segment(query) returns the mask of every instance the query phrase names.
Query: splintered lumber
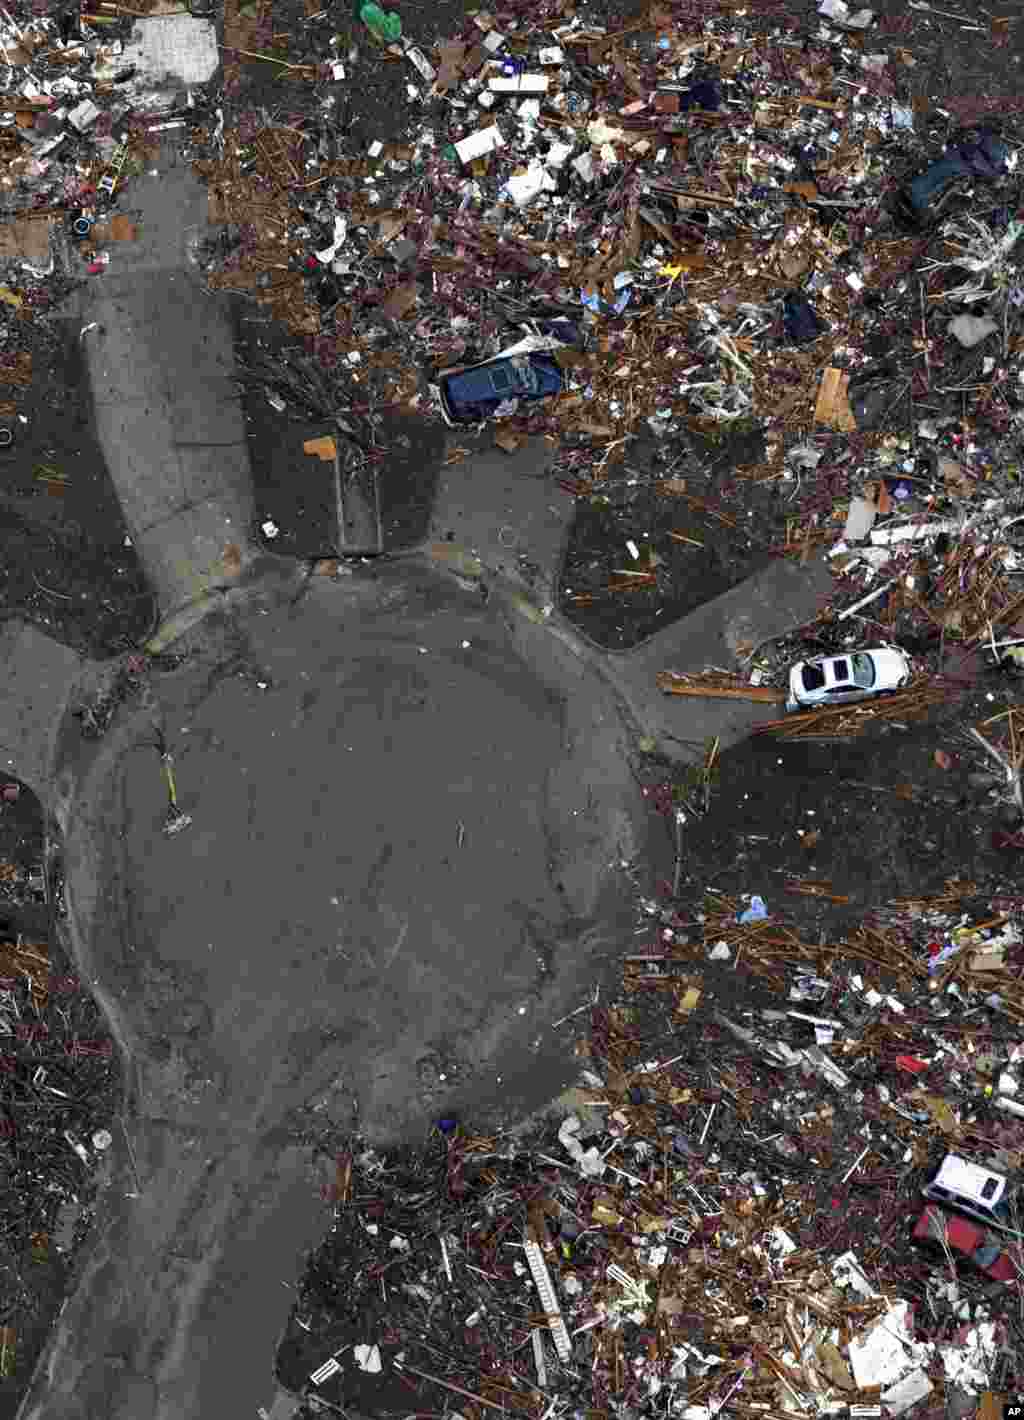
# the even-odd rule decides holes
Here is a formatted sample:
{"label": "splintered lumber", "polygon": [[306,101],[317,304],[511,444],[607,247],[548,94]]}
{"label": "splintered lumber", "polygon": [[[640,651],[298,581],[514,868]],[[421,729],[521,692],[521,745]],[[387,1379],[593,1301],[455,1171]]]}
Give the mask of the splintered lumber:
{"label": "splintered lumber", "polygon": [[755,686],[738,679],[732,680],[723,676],[686,676],[671,672],[662,672],[657,675],[657,684],[664,693],[672,695],[745,700],[759,703],[776,704],[783,702],[785,698],[784,692],[774,687]]}
{"label": "splintered lumber", "polygon": [[897,721],[923,715],[930,706],[944,701],[948,696],[948,687],[921,677],[904,690],[888,696],[831,707],[825,707],[788,715],[783,719],[764,722],[754,727],[754,734],[774,734],[782,738],[853,737],[875,723]]}

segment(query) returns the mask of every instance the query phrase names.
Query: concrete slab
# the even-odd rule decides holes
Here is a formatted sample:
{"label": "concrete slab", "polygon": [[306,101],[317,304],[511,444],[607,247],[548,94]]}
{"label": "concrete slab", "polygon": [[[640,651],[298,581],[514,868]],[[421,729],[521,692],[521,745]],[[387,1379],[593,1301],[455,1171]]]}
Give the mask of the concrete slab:
{"label": "concrete slab", "polygon": [[196,19],[174,7],[177,13],[163,14],[158,11],[137,21],[125,46],[122,61],[122,66],[136,65],[140,74],[131,87],[142,93],[164,85],[200,85],[212,78],[218,68],[219,56],[215,26],[210,20]]}
{"label": "concrete slab", "polygon": [[50,777],[56,754],[58,734],[84,663],[78,654],[25,622],[10,620],[0,624],[0,664],[4,669],[0,682],[0,765],[28,785],[47,808],[51,808]]}
{"label": "concrete slab", "polygon": [[546,473],[554,447],[537,438],[510,455],[498,449],[484,451],[442,469],[429,535],[431,543],[443,549],[450,533],[463,556],[477,557],[488,572],[522,582],[520,555],[539,569],[537,579],[530,579],[537,596],[549,601],[562,548],[574,511],[573,500],[549,486]]}
{"label": "concrete slab", "polygon": [[683,741],[701,742],[718,735],[723,749],[745,737],[755,725],[773,717],[770,707],[754,703],[668,696],[657,690],[656,675],[663,670],[694,672],[711,665],[735,671],[761,642],[805,624],[816,616],[834,584],[829,568],[821,560],[801,566],[782,559],[652,638],[634,651],[604,657],[606,673],[634,710],[645,734],[655,739],[663,753],[679,755]]}
{"label": "concrete slab", "polygon": [[106,274],[83,291],[82,324],[97,323],[83,340],[95,403],[97,431],[124,516],[165,618],[213,589],[235,584],[253,556],[250,540],[254,511],[244,416],[234,383],[234,332],[222,300],[205,291],[186,255],[186,230],[199,224],[205,193],[174,143],[167,143],[158,162],[159,180],[140,178],[132,192],[140,211],[140,239],[115,245]]}

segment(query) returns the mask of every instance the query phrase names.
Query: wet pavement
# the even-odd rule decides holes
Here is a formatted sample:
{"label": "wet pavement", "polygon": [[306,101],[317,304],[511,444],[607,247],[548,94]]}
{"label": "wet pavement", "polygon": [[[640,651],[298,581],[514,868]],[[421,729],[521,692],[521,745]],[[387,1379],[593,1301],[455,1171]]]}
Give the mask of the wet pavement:
{"label": "wet pavement", "polygon": [[[363,1128],[380,1140],[408,1137],[461,1099],[483,1117],[511,1119],[551,1099],[575,1072],[575,1062],[540,1044],[549,1023],[574,1004],[629,929],[633,889],[620,864],[645,856],[646,816],[627,771],[620,724],[610,692],[536,628],[549,652],[526,659],[501,610],[422,561],[332,583],[313,578],[299,598],[287,583],[237,617],[208,619],[203,638],[220,644],[159,682],[153,704],[108,734],[69,797],[66,856],[70,921],[94,987],[106,1002],[136,1072],[132,1159],[125,1154],[89,1271],[57,1330],[54,1379],[27,1416],[179,1417],[251,1412],[270,1399],[273,1340],[286,1319],[297,1261],[322,1226],[311,1162],[290,1131],[291,1114],[317,1095],[359,1107]],[[163,728],[174,756],[179,803],[194,821],[170,840],[162,832],[167,800],[153,729]],[[252,1271],[266,1229],[275,1247]]]}

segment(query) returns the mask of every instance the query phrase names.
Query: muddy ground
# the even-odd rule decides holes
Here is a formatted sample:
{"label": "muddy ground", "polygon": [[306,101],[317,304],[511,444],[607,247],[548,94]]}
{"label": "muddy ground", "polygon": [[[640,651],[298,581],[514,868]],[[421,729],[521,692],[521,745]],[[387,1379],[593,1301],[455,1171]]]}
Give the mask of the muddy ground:
{"label": "muddy ground", "polygon": [[[343,451],[347,442],[331,414],[332,371],[317,364],[306,343],[261,318],[252,305],[239,298],[233,305],[239,386],[243,398],[255,496],[256,518],[253,539],[275,553],[304,560],[335,556],[346,550],[339,529],[338,494],[333,461],[305,453],[305,442],[330,436]],[[357,456],[357,485],[353,492],[344,473],[342,508],[357,498],[367,511],[361,522],[376,548],[378,497],[380,549],[392,553],[420,544],[426,535],[445,446],[445,430],[440,424],[412,414],[388,408],[373,422],[357,421],[364,448]],[[281,410],[270,403],[271,397],[285,403]],[[263,525],[269,521],[277,531],[268,532]],[[351,524],[345,537],[352,544]]]}
{"label": "muddy ground", "polygon": [[[689,820],[683,840],[682,883],[688,896],[708,888],[731,897],[743,893],[762,895],[772,911],[797,920],[808,935],[824,931],[832,942],[859,924],[866,912],[894,898],[937,895],[948,877],[957,876],[977,883],[979,896],[1019,892],[1020,851],[993,847],[993,837],[1008,825],[1000,807],[1000,786],[965,729],[982,725],[1020,699],[1019,692],[994,677],[919,721],[841,741],[783,742],[771,735],[756,736],[723,753],[706,816]],[[831,883],[830,892],[848,902],[832,903],[789,895],[783,886],[790,877]],[[645,765],[648,781],[673,778],[669,766]],[[934,758],[941,749],[954,761],[947,770]]]}
{"label": "muddy ground", "polygon": [[0,449],[0,534],[5,552],[0,566],[0,616],[21,616],[85,655],[102,659],[139,644],[153,627],[155,604],[132,546],[126,543],[127,530],[95,435],[90,384],[83,359],[79,324],[47,309],[30,321],[11,323],[4,351],[31,354],[30,383],[5,388],[7,412],[0,420],[14,434],[10,447]]}

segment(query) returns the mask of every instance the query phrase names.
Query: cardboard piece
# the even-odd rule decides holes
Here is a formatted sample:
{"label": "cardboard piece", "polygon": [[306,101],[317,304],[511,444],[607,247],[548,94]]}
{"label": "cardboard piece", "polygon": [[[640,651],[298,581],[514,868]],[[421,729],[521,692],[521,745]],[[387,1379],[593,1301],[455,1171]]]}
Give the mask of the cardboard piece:
{"label": "cardboard piece", "polygon": [[337,451],[335,441],[332,436],[324,436],[317,438],[311,439],[304,442],[303,449],[307,455],[315,455],[323,462],[331,462],[335,459]]}
{"label": "cardboard piece", "polygon": [[826,367],[822,375],[815,412],[815,421],[842,432],[854,432],[857,426],[848,400],[849,373],[834,367]]}

